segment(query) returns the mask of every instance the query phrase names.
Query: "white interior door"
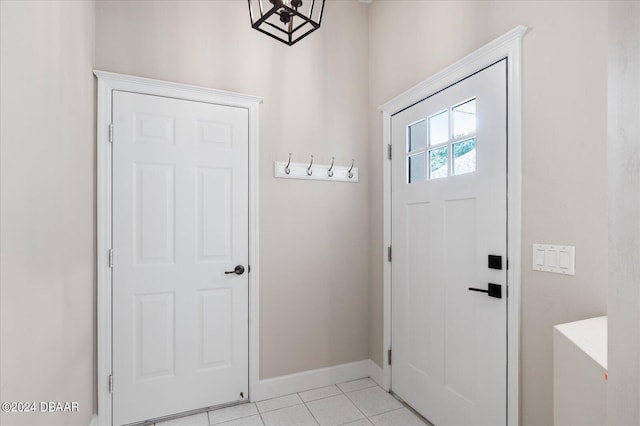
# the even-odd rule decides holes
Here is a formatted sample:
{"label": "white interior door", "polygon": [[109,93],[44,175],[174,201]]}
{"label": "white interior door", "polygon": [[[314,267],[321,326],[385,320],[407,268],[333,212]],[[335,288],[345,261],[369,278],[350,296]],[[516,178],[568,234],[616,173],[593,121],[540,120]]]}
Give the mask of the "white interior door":
{"label": "white interior door", "polygon": [[121,425],[240,400],[248,397],[248,272],[225,274],[239,265],[248,269],[248,113],[246,109],[118,91],[113,91],[113,295],[112,300],[113,424]]}
{"label": "white interior door", "polygon": [[[392,241],[393,253],[392,274],[392,390],[437,426],[498,426],[506,424],[507,391],[507,324],[506,279],[507,227],[506,60],[503,60],[424,100],[392,117]],[[501,289],[501,298],[469,289],[487,290],[490,283],[492,289]],[[489,265],[489,254],[502,261],[501,269],[495,264]]]}

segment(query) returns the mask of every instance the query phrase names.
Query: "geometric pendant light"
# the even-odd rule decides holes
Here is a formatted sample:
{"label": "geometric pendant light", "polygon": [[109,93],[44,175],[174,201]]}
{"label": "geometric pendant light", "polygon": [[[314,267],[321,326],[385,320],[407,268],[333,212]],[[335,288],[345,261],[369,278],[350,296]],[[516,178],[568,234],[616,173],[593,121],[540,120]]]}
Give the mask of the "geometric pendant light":
{"label": "geometric pendant light", "polygon": [[319,28],[321,23],[325,0],[248,0],[251,23],[253,28],[290,46],[294,44]]}

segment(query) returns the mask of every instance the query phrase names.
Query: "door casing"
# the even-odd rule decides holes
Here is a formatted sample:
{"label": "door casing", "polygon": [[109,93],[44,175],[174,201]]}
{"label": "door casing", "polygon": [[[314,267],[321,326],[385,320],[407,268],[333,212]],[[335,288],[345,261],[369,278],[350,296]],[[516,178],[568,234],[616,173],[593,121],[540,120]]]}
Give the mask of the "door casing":
{"label": "door casing", "polygon": [[521,61],[522,39],[529,28],[523,26],[519,26],[508,32],[379,107],[383,117],[383,201],[384,205],[383,220],[383,238],[384,244],[381,256],[383,263],[383,306],[384,312],[383,335],[383,389],[391,390],[391,367],[388,357],[391,346],[391,264],[388,259],[388,249],[391,245],[391,163],[388,154],[392,139],[391,126],[391,119],[393,115],[442,90],[502,59],[507,59],[507,198],[508,246],[507,297],[507,425],[517,426],[519,422],[519,354],[521,279],[521,199],[522,177],[521,156],[522,136],[521,123],[522,119],[521,92]]}
{"label": "door casing", "polygon": [[110,251],[112,247],[112,146],[110,141],[112,117],[112,92],[116,90],[244,108],[248,110],[249,150],[249,264],[251,268],[248,278],[249,287],[249,398],[254,394],[259,383],[259,316],[258,199],[258,108],[262,101],[260,97],[229,92],[196,86],[94,70],[94,74],[98,79],[97,132],[96,222],[97,234],[96,258],[97,276],[97,359],[98,425],[103,426],[112,425],[112,401],[110,389],[110,379],[112,364],[112,338],[111,331],[112,309],[111,291],[112,281],[112,270],[110,266]]}

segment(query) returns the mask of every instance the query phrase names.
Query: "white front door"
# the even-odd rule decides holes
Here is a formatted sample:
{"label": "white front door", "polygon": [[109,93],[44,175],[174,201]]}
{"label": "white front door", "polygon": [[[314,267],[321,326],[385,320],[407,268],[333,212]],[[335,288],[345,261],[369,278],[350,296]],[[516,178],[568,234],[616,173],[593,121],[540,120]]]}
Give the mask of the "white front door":
{"label": "white front door", "polygon": [[506,285],[507,221],[506,60],[503,60],[392,116],[392,248],[392,390],[436,426],[506,426],[507,388],[507,320]]}
{"label": "white front door", "polygon": [[[113,91],[113,288],[112,293],[113,425],[121,425],[236,401],[248,396],[248,109],[118,91]],[[247,271],[242,274],[230,273],[238,264]]]}

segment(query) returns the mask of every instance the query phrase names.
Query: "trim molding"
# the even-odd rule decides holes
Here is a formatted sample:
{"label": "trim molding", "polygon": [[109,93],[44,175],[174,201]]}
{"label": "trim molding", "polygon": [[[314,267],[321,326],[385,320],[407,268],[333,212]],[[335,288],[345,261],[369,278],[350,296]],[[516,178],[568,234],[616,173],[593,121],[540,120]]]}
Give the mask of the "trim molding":
{"label": "trim molding", "polygon": [[252,394],[252,402],[268,399],[291,394],[303,391],[332,385],[348,381],[369,377],[371,376],[371,365],[373,362],[369,359],[353,362],[286,375],[260,380]]}
{"label": "trim molding", "polygon": [[387,146],[391,143],[391,116],[479,70],[499,60],[506,58],[508,62],[507,80],[508,94],[508,134],[508,203],[507,207],[508,233],[508,254],[509,268],[507,272],[508,299],[507,304],[507,340],[507,425],[517,426],[519,422],[519,376],[521,281],[521,211],[522,169],[521,160],[522,138],[522,109],[521,64],[522,39],[528,30],[526,26],[518,26],[510,31],[379,107],[383,117],[383,188],[384,252],[380,254],[383,261],[383,293],[384,301],[383,358],[382,376],[380,384],[385,390],[391,390],[391,368],[388,364],[387,351],[391,346],[391,267],[387,259],[386,249],[391,243],[391,165],[386,155]]}
{"label": "trim molding", "polygon": [[111,306],[111,294],[112,276],[109,264],[109,250],[112,246],[111,183],[112,146],[109,140],[109,125],[112,121],[112,91],[117,90],[244,108],[248,109],[249,121],[249,264],[252,268],[248,277],[249,283],[249,396],[255,391],[259,376],[259,317],[258,200],[258,174],[258,145],[259,105],[262,101],[261,97],[234,93],[197,86],[151,79],[102,71],[94,70],[94,75],[98,78],[97,105],[97,246],[96,250],[97,260],[97,373],[98,411],[96,425],[107,426],[112,424],[112,399],[109,390],[109,377],[112,365]]}
{"label": "trim molding", "polygon": [[374,361],[370,359],[369,362],[369,377],[374,381],[380,386],[384,388],[386,387],[384,385],[383,387],[384,381],[384,372],[383,368],[377,365]]}

